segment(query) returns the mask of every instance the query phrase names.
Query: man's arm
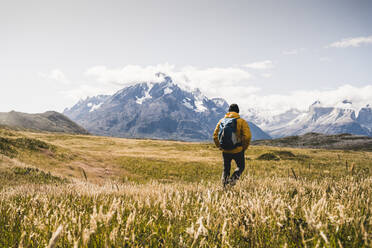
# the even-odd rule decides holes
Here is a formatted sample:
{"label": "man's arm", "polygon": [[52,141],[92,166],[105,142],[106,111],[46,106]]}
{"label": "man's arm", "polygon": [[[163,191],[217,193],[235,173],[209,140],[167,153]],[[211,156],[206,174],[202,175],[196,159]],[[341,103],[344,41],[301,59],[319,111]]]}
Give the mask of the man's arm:
{"label": "man's arm", "polygon": [[219,128],[221,120],[217,123],[217,124],[216,128],[215,128],[213,136],[214,142],[217,148],[219,148],[220,144],[219,143],[218,135],[219,131],[220,128]]}
{"label": "man's arm", "polygon": [[242,126],[242,142],[243,150],[246,150],[249,146],[251,139],[252,136],[251,133],[248,123],[244,120],[243,119]]}

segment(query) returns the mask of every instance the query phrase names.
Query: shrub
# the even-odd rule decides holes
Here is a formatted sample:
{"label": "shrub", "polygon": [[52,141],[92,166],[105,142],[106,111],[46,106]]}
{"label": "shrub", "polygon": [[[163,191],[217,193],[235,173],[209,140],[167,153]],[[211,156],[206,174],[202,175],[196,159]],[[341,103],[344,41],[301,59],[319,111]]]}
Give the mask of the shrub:
{"label": "shrub", "polygon": [[10,157],[14,157],[18,154],[18,150],[40,151],[45,149],[53,151],[57,150],[56,149],[56,147],[43,141],[36,139],[23,137],[14,139],[15,138],[10,138],[0,137],[0,153]]}
{"label": "shrub", "polygon": [[256,159],[261,160],[274,161],[278,161],[281,159],[273,153],[265,153],[261,155]]}
{"label": "shrub", "polygon": [[289,159],[294,158],[297,156],[290,151],[285,150],[281,150],[279,151],[275,151],[274,153],[280,157],[282,159]]}
{"label": "shrub", "polygon": [[12,144],[12,140],[8,138],[0,137],[0,153],[10,157],[14,157],[17,153],[17,150],[15,148]]}

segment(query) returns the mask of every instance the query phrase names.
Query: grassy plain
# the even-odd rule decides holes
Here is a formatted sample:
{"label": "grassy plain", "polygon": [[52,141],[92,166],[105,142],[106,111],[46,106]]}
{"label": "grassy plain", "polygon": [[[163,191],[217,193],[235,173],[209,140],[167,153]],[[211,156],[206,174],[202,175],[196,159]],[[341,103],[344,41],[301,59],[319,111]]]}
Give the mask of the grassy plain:
{"label": "grassy plain", "polygon": [[0,247],[127,247],[372,247],[372,153],[368,152],[283,148],[251,146],[246,154],[246,168],[241,181],[234,187],[224,191],[220,185],[220,175],[222,170],[221,153],[210,143],[191,143],[171,141],[124,139],[104,137],[14,131],[2,128],[0,132]]}

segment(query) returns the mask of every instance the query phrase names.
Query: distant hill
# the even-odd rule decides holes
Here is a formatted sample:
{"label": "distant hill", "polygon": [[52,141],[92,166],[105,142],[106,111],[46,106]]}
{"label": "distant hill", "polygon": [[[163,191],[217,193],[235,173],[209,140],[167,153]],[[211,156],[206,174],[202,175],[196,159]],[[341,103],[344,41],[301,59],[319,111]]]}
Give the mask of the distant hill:
{"label": "distant hill", "polygon": [[345,150],[359,150],[372,151],[372,138],[370,137],[358,135],[344,134],[328,135],[317,133],[309,133],[299,136],[289,136],[287,137],[269,140],[257,140],[252,142],[253,145],[261,145],[270,146],[285,147],[308,148],[336,149]]}
{"label": "distant hill", "polygon": [[[170,77],[158,72],[159,82],[145,82],[130,86],[123,89],[110,96],[102,95],[91,97],[80,101],[72,107],[62,112],[67,116],[78,123],[92,133],[100,135],[130,138],[147,138],[192,141],[200,141],[211,140],[214,129],[218,121],[223,118],[229,107],[228,103],[222,98],[209,98],[202,94],[198,89],[193,91],[181,88]],[[271,137],[254,124],[249,122],[253,139],[270,139]]]}
{"label": "distant hill", "polygon": [[40,131],[58,132],[62,132],[76,134],[89,134],[86,130],[74,122],[64,115],[54,111],[50,111],[43,113],[31,114],[12,111],[5,113],[0,113],[0,125],[23,129],[28,129]]}

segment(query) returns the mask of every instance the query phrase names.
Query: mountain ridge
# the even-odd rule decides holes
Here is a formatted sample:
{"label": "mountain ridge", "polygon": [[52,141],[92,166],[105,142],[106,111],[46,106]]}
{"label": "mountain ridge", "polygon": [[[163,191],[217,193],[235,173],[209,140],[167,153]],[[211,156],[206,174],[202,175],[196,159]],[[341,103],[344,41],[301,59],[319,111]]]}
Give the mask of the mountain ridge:
{"label": "mountain ridge", "polygon": [[[181,88],[173,82],[172,78],[163,74],[158,74],[164,78],[161,82],[144,82],[126,87],[109,96],[93,97],[79,102],[71,108],[65,109],[64,113],[92,133],[100,135],[113,136],[129,138],[144,138],[167,139],[190,141],[200,141],[211,140],[214,129],[217,123],[225,114],[228,108],[227,102],[221,98],[214,98],[210,99],[204,95],[198,89],[190,91]],[[253,123],[248,123],[251,127],[254,138],[259,139],[272,138]],[[99,106],[92,110],[93,106]],[[87,106],[91,103],[91,107]]]}
{"label": "mountain ridge", "polygon": [[278,138],[287,136],[300,135],[311,132],[327,134],[333,134],[348,133],[356,135],[372,136],[372,108],[368,105],[361,109],[357,115],[355,110],[352,107],[352,102],[345,99],[337,105],[333,107],[327,106],[323,106],[321,102],[317,101],[312,104],[307,111],[301,111],[294,109],[288,110],[287,112],[268,118],[260,118],[258,111],[250,111],[248,116],[258,121],[263,130],[270,134],[273,138]]}
{"label": "mountain ridge", "polygon": [[58,132],[70,133],[75,134],[89,134],[86,130],[74,122],[64,115],[55,111],[49,111],[42,113],[32,114],[13,111],[8,112],[0,112],[0,125],[7,126],[13,128],[27,129],[39,131]]}

